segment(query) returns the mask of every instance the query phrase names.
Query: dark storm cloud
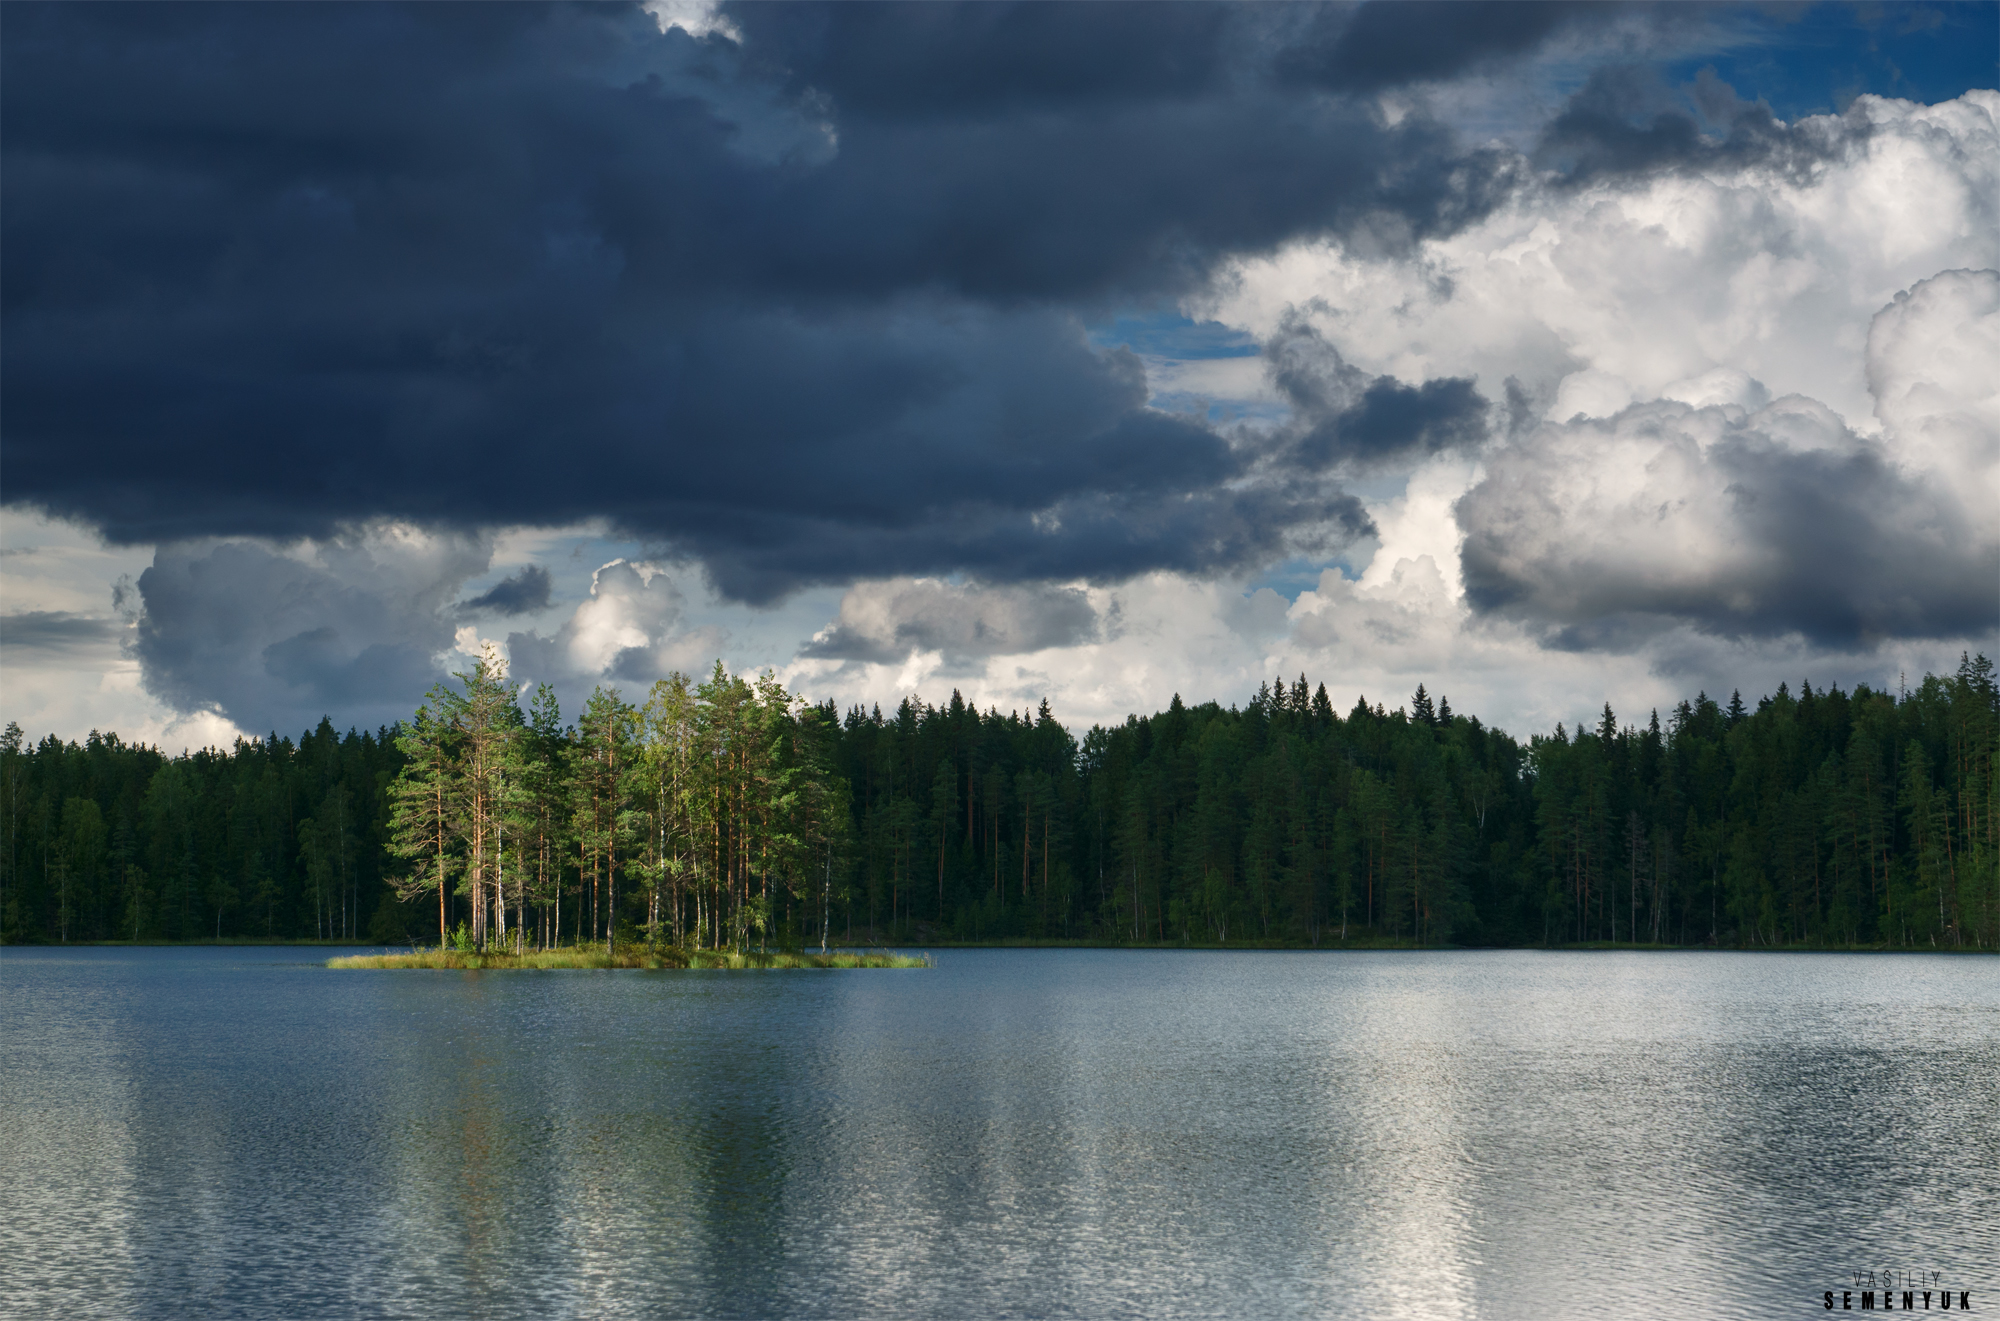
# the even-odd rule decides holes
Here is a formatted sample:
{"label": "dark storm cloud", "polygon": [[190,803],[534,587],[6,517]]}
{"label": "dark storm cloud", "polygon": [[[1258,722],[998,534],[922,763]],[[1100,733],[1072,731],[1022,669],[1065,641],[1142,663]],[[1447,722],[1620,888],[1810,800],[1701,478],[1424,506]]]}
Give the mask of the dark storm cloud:
{"label": "dark storm cloud", "polygon": [[1032,107],[1066,107],[1143,100],[1193,98],[1214,89],[1255,35],[1254,12],[1244,6],[1135,2],[1084,6],[937,3],[915,6],[860,4],[729,4],[723,12],[744,35],[753,62],[796,94],[818,93],[830,98],[841,115],[923,119]]}
{"label": "dark storm cloud", "polygon": [[436,659],[454,645],[446,608],[461,582],[484,569],[488,551],[476,541],[445,538],[411,545],[348,539],[327,543],[310,559],[252,542],[188,543],[160,548],[137,584],[145,603],[134,643],[146,689],[176,710],[220,709],[245,729],[305,730],[330,710],[366,727],[408,718],[410,702],[444,674]]}
{"label": "dark storm cloud", "polygon": [[552,582],[550,572],[541,566],[530,564],[482,594],[463,603],[461,609],[466,612],[488,611],[508,616],[537,612],[547,608],[550,604]]}
{"label": "dark storm cloud", "polygon": [[115,641],[121,630],[114,621],[58,611],[28,611],[0,616],[0,647],[45,651],[65,651],[95,649]]}
{"label": "dark storm cloud", "polygon": [[724,12],[747,37],[752,59],[795,93],[827,96],[842,115],[925,119],[1027,109],[1072,109],[1126,102],[1191,101],[1252,79],[1352,94],[1448,78],[1498,60],[1524,55],[1563,30],[1599,25],[1618,8],[1573,0],[1491,0],[1473,5],[1447,0],[1391,0],[1385,3],[1265,6],[1135,2],[1094,5],[935,3],[914,6],[730,3]]}
{"label": "dark storm cloud", "polygon": [[1476,444],[1484,438],[1483,421],[1487,406],[1469,378],[1440,378],[1412,388],[1386,376],[1371,382],[1356,405],[1339,416],[1334,425],[1334,442],[1361,454],[1380,454],[1399,451],[1426,453],[1457,446]]}
{"label": "dark storm cloud", "polygon": [[1411,387],[1387,375],[1372,377],[1346,362],[1339,353],[1305,318],[1288,316],[1264,350],[1272,381],[1292,406],[1293,424],[1277,434],[1282,453],[1290,464],[1312,472],[1337,464],[1365,466],[1384,460],[1417,458],[1447,449],[1476,447],[1485,440],[1488,405],[1469,378],[1440,378]]}
{"label": "dark storm cloud", "polygon": [[[1797,450],[1774,438],[1801,418],[1731,420],[1703,444],[1683,405],[1641,405],[1613,422],[1549,428],[1488,460],[1488,474],[1456,507],[1465,538],[1461,561],[1467,600],[1476,610],[1545,625],[1548,644],[1573,650],[1624,649],[1679,623],[1728,638],[1801,635],[1822,646],[1865,649],[1886,638],[1970,637],[2000,627],[2000,548],[1955,493],[1912,478],[1823,413],[1824,447]],[[1595,477],[1579,469],[1566,432],[1592,446],[1610,443],[1613,430],[1625,441],[1643,437],[1624,462],[1645,460],[1646,479],[1617,504],[1605,504]]]}
{"label": "dark storm cloud", "polygon": [[1689,88],[1669,89],[1650,68],[1615,67],[1597,70],[1544,131],[1535,153],[1538,162],[1557,170],[1565,180],[1576,184],[1604,176],[1693,167],[1736,167],[1766,163],[1798,174],[1825,159],[1830,146],[1810,126],[1779,123],[1767,105],[1742,101],[1708,69]]}
{"label": "dark storm cloud", "polygon": [[1205,575],[1303,552],[1330,553],[1375,530],[1361,503],[1336,486],[1306,477],[1275,477],[1238,486],[1204,490],[1079,494],[1035,510],[997,510],[972,498],[941,510],[936,520],[920,528],[862,529],[809,519],[758,521],[747,530],[744,547],[710,555],[709,570],[728,591],[748,600],[772,596],[797,574],[797,560],[819,554],[818,573],[826,580],[841,581],[878,575],[877,565],[896,557],[937,564],[977,564],[999,579],[1089,578],[1108,582],[1159,568]]}
{"label": "dark storm cloud", "polygon": [[[1419,115],[1388,128],[1363,104],[1269,76],[1311,14],[1240,15],[1230,7],[753,7],[734,15],[745,43],[661,31],[639,10],[510,6],[8,6],[0,14],[0,103],[8,498],[94,523],[121,541],[219,535],[320,536],[377,516],[460,528],[604,518],[632,536],[704,560],[725,592],[764,601],[809,581],[923,572],[1104,577],[1162,567],[1234,568],[1309,522],[1320,536],[1359,517],[1340,494],[1247,461],[1206,427],[1149,412],[1137,362],[1087,344],[1079,313],[1190,289],[1221,259],[1317,232],[1365,232],[1377,244],[1445,231],[1485,212],[1512,182],[1504,156],[1463,150]],[[1409,429],[1434,438],[1465,399],[1422,386],[1408,399],[1386,387],[1349,426],[1378,449]],[[1462,48],[1521,49],[1542,18],[1462,39]],[[273,663],[318,665],[306,642]]]}
{"label": "dark storm cloud", "polygon": [[1618,11],[1605,4],[1493,0],[1471,4],[1453,0],[1395,0],[1367,4],[1351,14],[1336,8],[1318,10],[1300,42],[1277,57],[1277,68],[1289,79],[1342,89],[1374,90],[1410,82],[1442,80],[1490,62],[1524,54],[1564,28],[1600,22]]}

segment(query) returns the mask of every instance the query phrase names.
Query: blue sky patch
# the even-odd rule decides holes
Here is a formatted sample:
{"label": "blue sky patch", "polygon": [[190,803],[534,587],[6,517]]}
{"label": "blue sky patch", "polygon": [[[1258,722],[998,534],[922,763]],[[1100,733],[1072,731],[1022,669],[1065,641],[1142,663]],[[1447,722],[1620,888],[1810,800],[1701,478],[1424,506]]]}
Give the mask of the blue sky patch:
{"label": "blue sky patch", "polygon": [[1123,315],[1108,323],[1087,328],[1090,342],[1099,349],[1124,345],[1141,356],[1183,360],[1218,359],[1256,356],[1261,350],[1255,338],[1245,331],[1214,321],[1195,321],[1177,312]]}
{"label": "blue sky patch", "polygon": [[1901,4],[1818,4],[1797,9],[1739,10],[1732,25],[1743,40],[1726,50],[1690,55],[1662,66],[1661,75],[1671,84],[1687,84],[1707,65],[1745,100],[1763,99],[1782,120],[1844,111],[1856,96],[1867,93],[1933,104],[2000,83],[2000,4],[1977,2]]}

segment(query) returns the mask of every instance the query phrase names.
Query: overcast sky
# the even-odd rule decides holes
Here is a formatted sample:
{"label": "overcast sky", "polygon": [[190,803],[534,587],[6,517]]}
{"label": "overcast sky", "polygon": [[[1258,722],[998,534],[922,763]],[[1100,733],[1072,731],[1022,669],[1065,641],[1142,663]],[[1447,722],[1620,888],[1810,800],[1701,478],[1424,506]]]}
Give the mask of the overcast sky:
{"label": "overcast sky", "polygon": [[1227,5],[37,6],[0,7],[0,657],[3,711],[34,736],[109,730],[169,747],[395,720],[489,640],[574,709],[598,682],[635,697],[667,670],[772,668],[805,696],[891,705],[902,695],[1054,710],[1076,729],[1184,699],[1238,702],[1278,674],[1397,707],[1419,683],[1522,737],[1614,707],[1631,722],[1698,690],[1755,697],[1781,682],[1890,684],[1993,645],[2000,614],[2000,6]]}

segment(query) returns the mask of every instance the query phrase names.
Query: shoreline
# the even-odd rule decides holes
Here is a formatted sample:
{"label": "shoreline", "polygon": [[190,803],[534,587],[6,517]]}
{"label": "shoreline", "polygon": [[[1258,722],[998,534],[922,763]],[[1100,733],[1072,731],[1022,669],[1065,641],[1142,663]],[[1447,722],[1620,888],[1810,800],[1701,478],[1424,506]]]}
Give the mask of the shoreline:
{"label": "shoreline", "polygon": [[[1081,939],[1016,939],[990,941],[892,940],[830,945],[825,956],[806,950],[749,952],[738,956],[729,951],[650,951],[655,960],[743,958],[755,959],[856,957],[864,953],[896,950],[1079,949],[1212,952],[1363,953],[1384,952],[1475,952],[1519,950],[1548,952],[1745,953],[1772,954],[1845,953],[1995,955],[1999,950],[1969,946],[1933,946],[1877,944],[1815,944],[1742,946],[1589,941],[1542,945],[1425,945],[1389,939],[1320,944],[1275,942],[1127,942]],[[198,941],[79,941],[64,943],[0,942],[0,949],[271,948],[319,948],[402,952],[365,957],[410,957],[410,946],[351,940],[229,937]],[[554,951],[530,952],[530,957],[602,954],[601,948],[565,947]],[[647,966],[624,960],[647,957],[619,952],[619,967]],[[656,967],[688,967],[686,963],[659,962]],[[519,957],[490,953],[476,957]]]}

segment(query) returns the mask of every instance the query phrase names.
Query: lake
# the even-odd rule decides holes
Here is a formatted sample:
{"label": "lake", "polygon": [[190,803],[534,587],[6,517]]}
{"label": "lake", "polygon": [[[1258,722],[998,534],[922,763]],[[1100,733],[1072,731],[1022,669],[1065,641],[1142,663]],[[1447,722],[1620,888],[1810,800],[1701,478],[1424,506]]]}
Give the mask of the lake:
{"label": "lake", "polygon": [[18,1316],[1436,1316],[1815,1316],[1863,1271],[1936,1272],[1980,1311],[2000,1308],[2000,962],[1981,957],[1699,953],[943,951],[934,970],[808,972],[329,972],[321,949],[0,949],[0,1313]]}

